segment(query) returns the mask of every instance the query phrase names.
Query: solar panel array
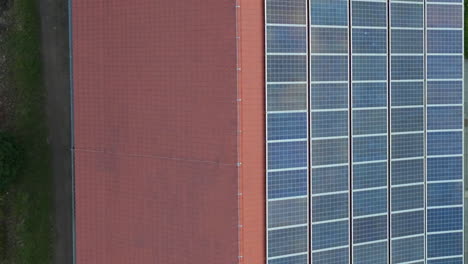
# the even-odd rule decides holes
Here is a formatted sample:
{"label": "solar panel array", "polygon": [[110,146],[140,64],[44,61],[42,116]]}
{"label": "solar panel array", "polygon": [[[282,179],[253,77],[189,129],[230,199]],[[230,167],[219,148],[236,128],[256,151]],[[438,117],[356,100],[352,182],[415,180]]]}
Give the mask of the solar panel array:
{"label": "solar panel array", "polygon": [[348,99],[349,95],[348,82],[349,71],[348,22],[348,2],[344,0],[310,0],[310,119],[311,139],[310,143],[311,165],[311,258],[314,263],[348,263],[349,253],[349,154],[349,114]]}
{"label": "solar panel array", "polygon": [[463,100],[463,54],[463,8],[460,0],[266,0],[266,54],[267,156],[267,252],[269,264],[336,263],[463,263],[463,148]]}
{"label": "solar panel array", "polygon": [[390,20],[391,24],[390,45],[390,66],[391,142],[391,162],[390,175],[391,191],[390,195],[391,221],[391,259],[393,263],[404,263],[409,262],[424,263],[424,253],[425,243],[424,238],[425,212],[424,143],[425,132],[424,125],[424,84],[424,4],[423,0],[413,1],[404,1],[390,0]]}
{"label": "solar panel array", "polygon": [[267,108],[266,110],[267,136],[267,234],[268,238],[267,249],[268,264],[308,264],[309,232],[308,176],[309,172],[307,107],[308,109],[307,91],[308,73],[307,52],[307,6],[305,0],[267,0],[266,5],[266,79]]}
{"label": "solar panel array", "polygon": [[[387,94],[387,59],[387,2],[382,0],[366,1],[352,0],[351,4],[352,38],[351,49],[352,58],[351,70],[352,82],[351,86],[352,96],[352,198],[352,213],[353,263],[386,263],[388,256],[388,212],[387,164],[388,154],[388,136],[387,121],[388,111],[386,98]],[[382,99],[375,101],[375,97]]]}
{"label": "solar panel array", "polygon": [[442,263],[463,263],[463,161],[463,94],[462,90],[463,82],[463,4],[461,0],[428,0],[425,7],[426,19],[426,31],[427,51],[426,55],[427,81],[427,116],[426,121],[427,135],[426,140],[427,162],[426,166],[427,176],[427,258],[429,264]]}

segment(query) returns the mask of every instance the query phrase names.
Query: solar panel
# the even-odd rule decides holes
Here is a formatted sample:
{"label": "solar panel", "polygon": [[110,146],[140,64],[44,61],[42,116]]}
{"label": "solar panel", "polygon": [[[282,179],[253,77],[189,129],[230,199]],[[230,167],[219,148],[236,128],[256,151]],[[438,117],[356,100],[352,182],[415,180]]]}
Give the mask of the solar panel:
{"label": "solar panel", "polygon": [[462,0],[427,0],[425,8],[427,18],[425,31],[427,44],[426,62],[427,76],[427,115],[426,120],[427,134],[426,138],[427,160],[426,164],[427,178],[426,190],[427,194],[427,250],[426,255],[429,263],[463,263],[463,166],[462,162],[463,152],[463,108],[462,101],[463,57],[462,42],[463,26]]}
{"label": "solar panel", "polygon": [[309,235],[308,171],[308,142],[307,83],[308,79],[307,72],[308,67],[307,58],[307,17],[306,0],[266,0],[266,93],[267,175],[267,256],[269,264],[308,264]]}
{"label": "solar panel", "polygon": [[310,74],[311,150],[311,242],[312,263],[349,263],[349,164],[349,102],[349,80],[348,1],[344,0],[310,0]]}
{"label": "solar panel", "polygon": [[[353,263],[386,263],[388,258],[388,198],[387,180],[388,137],[387,118],[388,114],[387,99],[387,59],[387,3],[382,1],[361,1],[351,0],[351,7],[351,39],[352,83],[351,87],[352,99],[352,179],[353,183],[352,194],[352,241]],[[373,95],[383,98],[381,100],[369,95]],[[360,184],[364,179],[366,184]]]}
{"label": "solar panel", "polygon": [[390,3],[390,19],[391,23],[390,42],[390,68],[391,140],[391,162],[390,177],[391,191],[390,195],[391,213],[390,229],[391,237],[391,260],[395,263],[424,261],[424,251],[425,245],[424,232],[425,214],[424,145],[425,121],[424,90],[424,1],[392,1]]}

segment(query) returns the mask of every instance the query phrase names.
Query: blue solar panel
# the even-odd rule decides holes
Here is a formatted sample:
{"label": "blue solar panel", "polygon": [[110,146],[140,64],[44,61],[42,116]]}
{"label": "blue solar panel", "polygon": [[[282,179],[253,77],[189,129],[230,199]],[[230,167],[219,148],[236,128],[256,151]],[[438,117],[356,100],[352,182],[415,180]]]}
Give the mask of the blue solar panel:
{"label": "blue solar panel", "polygon": [[423,157],[419,157],[419,158],[403,160],[393,160],[391,164],[391,181],[393,185],[399,185],[423,183],[424,181],[424,161]]}
{"label": "blue solar panel", "polygon": [[387,173],[387,164],[386,160],[381,162],[371,163],[358,164],[353,166],[353,189],[365,189],[381,187],[387,185],[388,174]]}
{"label": "blue solar panel", "polygon": [[308,91],[307,26],[307,5],[306,0],[266,0],[266,95],[267,175],[267,255],[269,264],[304,264],[308,262],[309,237],[308,232],[309,204],[308,199],[308,132]]}
{"label": "blue solar panel", "polygon": [[341,221],[318,224],[313,226],[312,239],[311,245],[313,250],[323,250],[323,249],[339,247],[348,245],[349,235],[349,225],[347,220]]}
{"label": "blue solar panel", "polygon": [[424,104],[424,82],[420,81],[415,82],[413,81],[400,81],[391,83],[391,107],[407,107],[405,108],[413,107],[418,107],[422,108]]}
{"label": "blue solar panel", "polygon": [[387,85],[385,82],[359,83],[354,82],[353,84],[352,101],[353,99],[352,105],[354,108],[375,107],[386,107],[387,103]]}
{"label": "blue solar panel", "polygon": [[284,255],[296,254],[298,253],[307,252],[308,248],[308,244],[307,237],[308,237],[307,226],[303,226],[299,227],[289,228],[269,230],[268,233],[268,257],[276,257]]}
{"label": "blue solar panel", "polygon": [[385,263],[388,259],[388,212],[387,164],[388,152],[388,121],[387,86],[388,58],[387,54],[388,44],[387,13],[387,3],[380,1],[365,1],[351,0],[351,17],[352,23],[351,30],[351,62],[352,80],[351,85],[352,103],[351,107],[352,153],[351,160],[353,164],[352,169],[352,244],[353,263]]}
{"label": "blue solar panel", "polygon": [[336,248],[333,248],[329,250],[326,250],[313,253],[312,254],[313,263],[316,264],[327,264],[331,263],[338,264],[349,264],[349,251],[347,247],[340,247]]}
{"label": "blue solar panel", "polygon": [[463,175],[462,137],[463,133],[463,16],[462,0],[266,0],[266,53],[267,227],[267,252],[269,264],[312,264],[387,263],[439,264],[450,263],[462,263]]}
{"label": "blue solar panel", "polygon": [[340,166],[336,166],[316,168],[312,169],[311,176],[311,181],[315,183],[311,187],[311,193],[314,194],[331,193],[335,192],[346,191],[349,189],[348,184],[349,173],[348,172],[348,165],[342,165]]}
{"label": "blue solar panel", "polygon": [[463,161],[461,156],[456,157],[434,157],[427,159],[427,181],[438,181],[443,180],[447,181],[454,180],[462,180],[463,176],[462,165]]}
{"label": "blue solar panel", "polygon": [[414,262],[420,260],[424,263],[424,244],[425,246],[424,237],[423,233],[421,236],[411,237],[404,237],[400,239],[393,239],[391,243],[392,253],[391,255],[393,263],[420,263],[422,262]]}
{"label": "blue solar panel", "polygon": [[319,263],[348,263],[349,253],[349,193],[348,189],[349,181],[348,153],[349,145],[349,128],[348,93],[349,59],[348,4],[347,0],[310,0],[310,65],[310,105],[311,117],[310,121],[311,159],[311,255],[311,262],[315,264]]}
{"label": "blue solar panel", "polygon": [[462,80],[454,81],[440,81],[428,80],[427,85],[427,104],[431,106],[428,108],[438,105],[448,104],[461,105],[462,103]]}
{"label": "blue solar panel", "polygon": [[371,264],[378,263],[387,263],[388,259],[388,247],[386,241],[382,242],[361,245],[354,247],[353,258],[355,263]]}
{"label": "blue solar panel", "polygon": [[439,234],[440,233],[434,234],[429,234],[427,239],[428,249],[428,258],[451,256],[459,256],[463,254],[463,234],[461,230],[458,232],[451,232]]}
{"label": "blue solar panel", "polygon": [[390,147],[391,156],[390,171],[390,232],[391,240],[390,247],[392,263],[399,263],[424,261],[424,249],[425,245],[424,230],[425,217],[424,206],[424,138],[425,122],[424,105],[424,81],[425,76],[424,55],[424,6],[421,1],[409,1],[405,2],[390,0],[390,9],[391,24],[390,39],[391,46],[390,51],[391,56],[390,61],[390,123],[391,130]]}
{"label": "blue solar panel", "polygon": [[463,227],[463,207],[455,207],[453,208],[447,208],[433,209],[429,210],[427,215],[428,219],[428,227],[427,225],[428,232],[439,232],[455,230],[461,230]]}
{"label": "blue solar panel", "polygon": [[267,180],[268,184],[268,195],[267,193],[269,199],[286,198],[299,196],[303,196],[307,195],[308,191],[308,174],[307,169],[297,169],[295,170],[288,170],[276,171],[268,172],[268,176]]}
{"label": "blue solar panel", "polygon": [[424,232],[424,210],[402,213],[394,214],[392,217],[392,221],[391,225],[392,235],[393,238],[398,238],[417,235],[422,235]]}
{"label": "blue solar panel", "polygon": [[308,207],[307,198],[301,198],[299,199],[280,200],[274,201],[269,201],[268,204],[269,209],[268,212],[268,217],[269,221],[268,226],[271,228],[296,225],[307,223],[308,214],[307,205]]}
{"label": "blue solar panel", "polygon": [[387,208],[387,191],[384,187],[383,189],[370,190],[356,191],[353,194],[353,205],[354,203],[353,212],[353,216],[357,217],[376,214],[382,213],[386,213],[388,209]]}

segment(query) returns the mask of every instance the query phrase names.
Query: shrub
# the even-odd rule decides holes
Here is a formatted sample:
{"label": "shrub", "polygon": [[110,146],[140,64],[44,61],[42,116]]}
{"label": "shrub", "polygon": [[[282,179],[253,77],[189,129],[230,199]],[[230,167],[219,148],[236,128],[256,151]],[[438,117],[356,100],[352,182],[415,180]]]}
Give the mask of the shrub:
{"label": "shrub", "polygon": [[4,192],[8,190],[11,185],[16,179],[21,168],[22,152],[18,144],[13,136],[5,132],[0,131],[0,192]]}

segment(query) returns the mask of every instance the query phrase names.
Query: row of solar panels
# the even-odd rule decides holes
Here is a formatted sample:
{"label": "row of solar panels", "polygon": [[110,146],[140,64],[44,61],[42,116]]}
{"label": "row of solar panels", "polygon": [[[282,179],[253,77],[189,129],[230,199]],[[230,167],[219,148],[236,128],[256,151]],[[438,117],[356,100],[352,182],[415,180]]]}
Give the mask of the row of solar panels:
{"label": "row of solar panels", "polygon": [[354,263],[462,263],[463,178],[462,145],[462,84],[463,72],[462,39],[463,9],[460,1],[375,0],[266,0],[267,181],[268,211],[267,253],[269,264],[299,264],[311,262],[315,264]]}

